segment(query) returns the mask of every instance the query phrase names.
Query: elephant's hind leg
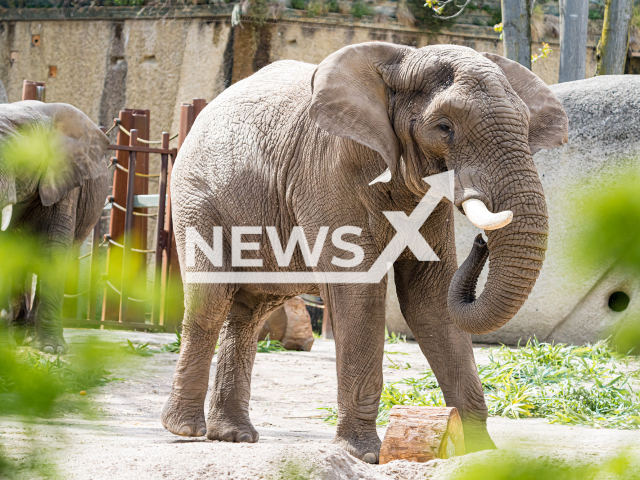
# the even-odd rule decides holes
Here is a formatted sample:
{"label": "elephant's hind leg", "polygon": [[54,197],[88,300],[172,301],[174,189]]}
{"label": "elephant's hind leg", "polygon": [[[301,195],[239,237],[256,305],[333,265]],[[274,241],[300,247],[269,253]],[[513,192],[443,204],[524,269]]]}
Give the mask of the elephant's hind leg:
{"label": "elephant's hind leg", "polygon": [[207,438],[220,441],[257,443],[259,436],[249,419],[249,404],[251,391],[251,375],[256,353],[259,331],[267,314],[277,308],[277,304],[257,303],[251,294],[241,290],[237,294],[221,336],[221,344],[217,359],[216,377],[213,389],[207,423]]}
{"label": "elephant's hind leg", "polygon": [[161,420],[164,427],[174,434],[184,436],[204,436],[206,432],[204,405],[209,379],[209,372],[219,333],[231,306],[234,292],[228,285],[208,284],[185,284],[185,314],[183,322],[182,340],[179,358],[176,366],[171,393],[162,411]]}

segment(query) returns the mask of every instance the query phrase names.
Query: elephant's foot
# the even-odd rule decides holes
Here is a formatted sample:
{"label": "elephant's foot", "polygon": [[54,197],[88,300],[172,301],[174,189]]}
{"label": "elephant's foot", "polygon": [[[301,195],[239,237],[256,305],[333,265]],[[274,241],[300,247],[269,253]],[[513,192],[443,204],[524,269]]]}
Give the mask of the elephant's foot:
{"label": "elephant's foot", "polygon": [[207,437],[211,440],[215,440],[240,443],[254,443],[258,441],[259,437],[258,433],[251,423],[249,419],[237,419],[238,415],[232,414],[228,415],[223,412],[216,412],[214,415],[210,415],[207,422]]}
{"label": "elephant's foot", "polygon": [[[48,354],[64,354],[67,350],[67,345],[64,339],[62,332],[54,333],[38,332],[32,342],[34,347]],[[32,337],[25,337],[25,341],[29,341]]]}
{"label": "elephant's foot", "polygon": [[345,435],[337,434],[332,443],[337,445],[355,457],[367,463],[376,464],[379,460],[379,454],[381,445],[381,441],[375,431],[357,434],[356,433]]}
{"label": "elephant's foot", "polygon": [[205,421],[203,401],[197,400],[189,400],[179,397],[172,392],[162,411],[161,418],[162,426],[173,434],[181,436],[196,437],[204,436],[207,430]]}
{"label": "elephant's foot", "polygon": [[497,448],[494,443],[489,434],[486,427],[486,423],[474,424],[471,425],[463,423],[464,430],[465,450],[466,453],[471,453],[484,450],[491,450]]}

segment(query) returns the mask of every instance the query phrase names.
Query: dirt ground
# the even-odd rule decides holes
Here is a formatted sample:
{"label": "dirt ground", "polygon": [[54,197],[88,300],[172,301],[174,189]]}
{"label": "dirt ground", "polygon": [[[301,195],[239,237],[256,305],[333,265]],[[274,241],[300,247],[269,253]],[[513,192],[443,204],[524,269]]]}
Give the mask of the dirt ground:
{"label": "dirt ground", "polygon": [[[89,391],[102,413],[95,420],[70,415],[58,420],[26,425],[15,420],[3,421],[0,425],[0,436],[7,452],[16,458],[23,458],[27,441],[36,441],[43,452],[54,461],[62,478],[77,479],[268,479],[382,479],[447,478],[451,471],[470,459],[487,454],[482,452],[451,460],[438,460],[424,464],[396,462],[381,466],[364,464],[330,444],[335,428],[323,422],[318,407],[336,404],[335,350],[333,341],[316,340],[311,352],[258,353],[255,364],[252,385],[251,418],[260,435],[258,444],[235,444],[177,437],[164,430],[159,420],[161,408],[169,394],[177,353],[157,353],[150,357],[139,357],[125,367],[113,366],[114,376],[123,379]],[[610,430],[551,425],[543,419],[513,420],[501,418],[489,418],[489,431],[499,449],[518,449],[532,455],[578,460],[609,456],[629,447],[640,447],[640,431]],[[389,360],[385,359],[385,382],[417,375],[429,366],[415,341],[385,346],[387,351],[404,352],[409,354],[388,356],[408,369],[391,369]],[[174,340],[174,335],[133,332],[102,331],[101,339],[125,344],[128,338],[133,342],[149,342],[152,349]],[[64,334],[71,345],[81,342],[95,330],[67,329]],[[476,347],[476,360],[481,364],[486,358],[486,351]],[[210,377],[212,382],[216,366],[214,357]],[[380,427],[379,434],[382,439],[386,430]]]}

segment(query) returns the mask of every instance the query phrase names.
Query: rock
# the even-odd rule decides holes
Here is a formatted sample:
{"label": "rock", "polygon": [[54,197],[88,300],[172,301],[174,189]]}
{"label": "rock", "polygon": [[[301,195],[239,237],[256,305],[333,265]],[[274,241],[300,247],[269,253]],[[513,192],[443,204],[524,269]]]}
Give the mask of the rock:
{"label": "rock", "polygon": [[264,340],[268,335],[270,340],[279,340],[287,350],[297,350],[310,351],[313,344],[314,340],[310,317],[303,300],[299,297],[295,297],[283,303],[285,304],[273,312],[265,322],[259,335],[259,340]]}
{"label": "rock", "polygon": [[[570,244],[584,230],[582,223],[567,206],[567,201],[581,185],[581,195],[587,196],[614,185],[617,179],[625,174],[625,168],[638,169],[640,152],[640,77],[633,75],[599,77],[549,86],[563,104],[569,118],[569,143],[557,149],[540,151],[533,157],[546,194],[549,216],[549,237],[546,259],[539,278],[530,296],[516,316],[501,329],[486,335],[472,337],[477,342],[516,344],[519,339],[525,340],[536,336],[539,340],[579,344],[596,341],[608,336],[613,325],[640,317],[640,279],[625,273],[621,264],[605,265],[578,279],[570,255]],[[480,231],[454,208],[458,262],[462,263],[470,250],[473,239]],[[404,334],[409,330],[394,304],[387,306],[387,325],[396,332]],[[624,292],[630,299],[627,309],[619,313],[609,308],[609,297],[616,292]],[[478,294],[483,288],[488,270],[486,265],[478,283]]]}
{"label": "rock", "polygon": [[394,460],[405,460],[423,463],[439,458],[448,458],[459,455],[464,455],[465,451],[463,428],[457,409],[452,407],[420,407],[396,405],[391,409],[389,425],[380,449],[379,464],[385,464]]}
{"label": "rock", "polygon": [[0,81],[0,104],[7,103],[9,103],[8,100],[7,94],[4,86],[1,80]]}

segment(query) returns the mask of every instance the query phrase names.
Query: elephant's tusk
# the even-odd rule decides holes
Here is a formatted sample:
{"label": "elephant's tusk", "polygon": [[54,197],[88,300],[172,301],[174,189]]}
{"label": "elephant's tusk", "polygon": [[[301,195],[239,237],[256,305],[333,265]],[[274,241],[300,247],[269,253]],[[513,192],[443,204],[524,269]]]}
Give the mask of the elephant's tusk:
{"label": "elephant's tusk", "polygon": [[389,168],[387,168],[382,174],[369,183],[369,186],[379,182],[384,183],[386,183],[390,181],[392,177],[391,172]]}
{"label": "elephant's tusk", "polygon": [[9,205],[5,206],[2,210],[1,223],[0,230],[2,231],[6,231],[9,226],[11,220],[12,214],[12,209],[13,205]]}
{"label": "elephant's tusk", "polygon": [[467,217],[475,226],[484,230],[495,230],[503,227],[509,224],[513,218],[513,213],[510,211],[503,211],[495,214],[490,212],[481,200],[472,198],[465,201],[462,204],[463,209]]}

